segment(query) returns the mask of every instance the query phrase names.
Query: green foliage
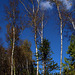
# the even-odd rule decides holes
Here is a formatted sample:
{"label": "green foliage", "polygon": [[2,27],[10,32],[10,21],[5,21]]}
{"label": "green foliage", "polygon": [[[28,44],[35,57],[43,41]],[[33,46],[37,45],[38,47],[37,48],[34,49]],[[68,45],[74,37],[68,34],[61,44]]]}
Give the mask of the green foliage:
{"label": "green foliage", "polygon": [[69,54],[69,58],[65,58],[65,64],[63,64],[64,69],[63,70],[64,75],[70,74],[68,75],[74,75],[75,73],[75,35],[72,35],[71,37],[70,46],[68,48],[67,54]]}
{"label": "green foliage", "polygon": [[[34,60],[32,60],[32,52],[30,48],[31,48],[31,44],[32,43],[28,42],[28,40],[25,40],[21,42],[23,43],[18,46],[15,46],[14,57],[14,62],[16,75],[35,75],[36,73],[36,68],[34,68],[34,64],[35,64]],[[0,75],[10,75],[11,74],[10,69],[11,71],[11,48],[8,48],[6,51],[5,49],[1,44],[0,47]]]}
{"label": "green foliage", "polygon": [[53,69],[58,69],[57,62],[56,64],[51,56],[53,53],[50,48],[50,43],[47,39],[43,39],[43,44],[40,44],[39,49],[39,58],[43,63],[44,61],[45,69],[45,74],[49,75],[51,71],[55,70]]}
{"label": "green foliage", "polygon": [[[43,61],[47,60],[48,54],[49,56],[50,49],[48,40],[44,39],[43,42],[43,44],[40,44],[39,50],[40,52],[39,53],[42,58],[42,60],[45,60]],[[50,54],[51,56],[51,53]]]}
{"label": "green foliage", "polygon": [[15,64],[16,70],[16,75],[20,74],[29,75],[33,75],[34,74],[34,70],[32,57],[32,53],[30,47],[31,47],[31,43],[29,42],[27,41],[29,40],[24,40],[20,46],[18,48],[16,45],[14,53]]}
{"label": "green foliage", "polygon": [[7,52],[1,44],[0,47],[0,75],[10,75],[10,65],[8,57]]}

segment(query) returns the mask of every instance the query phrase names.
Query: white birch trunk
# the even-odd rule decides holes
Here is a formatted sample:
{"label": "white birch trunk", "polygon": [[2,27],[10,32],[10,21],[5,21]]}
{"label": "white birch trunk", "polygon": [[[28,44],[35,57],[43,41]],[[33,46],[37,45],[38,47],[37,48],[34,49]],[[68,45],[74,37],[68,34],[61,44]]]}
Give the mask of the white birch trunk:
{"label": "white birch trunk", "polygon": [[37,34],[35,29],[35,41],[36,53],[37,65],[37,71],[36,75],[38,75],[39,71],[39,66],[38,55],[37,43],[36,39],[37,37],[36,33]]}
{"label": "white birch trunk", "polygon": [[74,29],[75,31],[75,24],[73,20],[71,19],[73,18],[68,17],[71,22]]}
{"label": "white birch trunk", "polygon": [[[38,56],[38,52],[37,43],[37,39],[36,41],[37,37],[37,32],[35,19],[36,19],[36,14],[34,20],[35,32],[35,41],[36,53],[37,65],[37,71],[36,75],[40,74],[39,73],[39,65]],[[34,9],[34,3],[33,6],[33,15],[35,10]]]}
{"label": "white birch trunk", "polygon": [[[43,48],[43,16],[42,14],[42,19],[41,30],[41,42]],[[44,75],[45,70],[44,61],[42,61],[43,71],[43,75]],[[43,52],[42,53],[43,55]]]}
{"label": "white birch trunk", "polygon": [[[14,65],[15,62],[13,57],[14,53],[15,43],[15,29],[14,22],[13,23],[13,42],[12,49],[11,62],[11,75],[13,75],[14,74],[15,75],[15,64]],[[13,18],[14,16],[13,21],[16,21],[15,20],[15,12],[13,8]],[[14,72],[14,73],[13,74],[13,72]]]}
{"label": "white birch trunk", "polygon": [[62,20],[61,23],[61,54],[60,65],[60,73],[61,75],[62,65]]}
{"label": "white birch trunk", "polygon": [[13,61],[14,50],[15,42],[15,27],[13,25],[13,43],[12,50],[11,61],[11,75],[13,75],[14,64]]}
{"label": "white birch trunk", "polygon": [[42,14],[42,19],[41,30],[41,43],[43,47],[43,16]]}
{"label": "white birch trunk", "polygon": [[60,63],[60,75],[61,75],[62,65],[62,19],[61,14],[59,9],[59,5],[57,5],[57,9],[59,14],[60,22],[61,26],[60,24],[60,28],[61,38],[61,52]]}
{"label": "white birch trunk", "polygon": [[15,75],[15,60],[14,62],[14,75]]}
{"label": "white birch trunk", "polygon": [[36,51],[37,63],[37,74],[35,75],[40,75],[38,74],[39,72],[39,65],[38,54],[37,43],[36,46]]}
{"label": "white birch trunk", "polygon": [[38,54],[37,42],[36,38],[37,40],[37,33],[36,29],[37,31],[36,27],[36,23],[34,21],[35,25],[35,41],[36,53],[37,65],[37,71],[36,75],[39,75],[39,65]]}
{"label": "white birch trunk", "polygon": [[39,73],[39,65],[38,54],[37,42],[36,38],[37,40],[37,31],[35,19],[34,18],[35,30],[35,41],[36,53],[37,65],[37,71],[36,75],[40,74]]}

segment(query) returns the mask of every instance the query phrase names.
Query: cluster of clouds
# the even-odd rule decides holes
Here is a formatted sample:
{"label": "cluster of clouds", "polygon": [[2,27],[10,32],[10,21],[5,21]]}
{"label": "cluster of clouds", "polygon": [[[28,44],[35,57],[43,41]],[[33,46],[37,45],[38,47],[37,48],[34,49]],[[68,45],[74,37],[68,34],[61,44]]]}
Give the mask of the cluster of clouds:
{"label": "cluster of clouds", "polygon": [[72,5],[72,1],[70,0],[59,0],[62,1],[64,5],[65,5],[67,10],[71,9]]}
{"label": "cluster of clouds", "polygon": [[53,7],[53,5],[48,1],[44,1],[40,3],[40,6],[42,10],[45,10],[50,8],[51,10]]}
{"label": "cluster of clouds", "polygon": [[[42,10],[51,9],[53,8],[53,4],[49,1],[42,1],[40,4],[40,6]],[[58,0],[64,3],[62,4],[65,6],[67,10],[71,9],[72,5],[72,1],[70,0]]]}

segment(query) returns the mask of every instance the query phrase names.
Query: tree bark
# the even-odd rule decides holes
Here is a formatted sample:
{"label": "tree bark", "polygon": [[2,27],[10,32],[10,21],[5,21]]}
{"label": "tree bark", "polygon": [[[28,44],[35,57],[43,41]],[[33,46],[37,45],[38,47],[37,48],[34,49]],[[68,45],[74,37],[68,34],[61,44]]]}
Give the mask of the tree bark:
{"label": "tree bark", "polygon": [[[13,8],[13,18],[14,16],[13,21],[13,41],[12,50],[11,63],[11,75],[13,75],[14,74],[15,75],[15,65],[14,64],[15,62],[13,57],[14,53],[15,43],[15,12]],[[14,72],[14,73],[13,74],[13,72]]]}
{"label": "tree bark", "polygon": [[15,41],[15,27],[13,25],[13,43],[12,50],[11,61],[11,75],[13,75],[13,71],[14,67],[13,58],[14,51]]}
{"label": "tree bark", "polygon": [[15,60],[14,62],[14,75],[15,75]]}
{"label": "tree bark", "polygon": [[[41,44],[43,48],[43,16],[42,14],[42,18],[41,29]],[[42,74],[43,72],[43,75],[44,75],[45,70],[44,61],[42,61],[43,70]],[[43,55],[43,52],[42,53]]]}
{"label": "tree bark", "polygon": [[28,67],[28,59],[26,59],[26,62],[27,74],[30,75]]}
{"label": "tree bark", "polygon": [[59,7],[58,3],[57,5],[57,9],[59,14],[60,21],[60,25],[61,23],[60,27],[61,39],[61,53],[60,64],[60,75],[61,75],[62,65],[62,19]]}
{"label": "tree bark", "polygon": [[[37,40],[37,32],[36,19],[36,14],[34,17],[34,21],[35,33],[35,37],[34,35],[35,41],[36,53],[37,65],[37,71],[36,75],[38,75],[39,71],[39,66],[38,53],[37,42],[36,38]],[[33,15],[35,12],[34,7],[34,3],[33,6]]]}
{"label": "tree bark", "polygon": [[71,19],[73,18],[68,17],[72,24],[75,31],[75,24],[73,20]]}
{"label": "tree bark", "polygon": [[35,32],[35,42],[36,52],[37,64],[37,74],[35,75],[38,75],[39,67],[38,55],[37,43],[36,38],[36,30]]}

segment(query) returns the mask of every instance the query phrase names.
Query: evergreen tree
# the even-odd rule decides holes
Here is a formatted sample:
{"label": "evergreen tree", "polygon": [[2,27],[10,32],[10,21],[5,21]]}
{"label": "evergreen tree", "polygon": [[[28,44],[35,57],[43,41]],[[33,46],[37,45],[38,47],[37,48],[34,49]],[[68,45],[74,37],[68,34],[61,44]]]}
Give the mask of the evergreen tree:
{"label": "evergreen tree", "polygon": [[42,44],[40,44],[39,49],[39,59],[43,62],[44,62],[45,69],[44,67],[45,71],[44,75],[50,74],[51,70],[52,72],[53,70],[58,68],[57,63],[56,64],[51,56],[53,53],[50,48],[50,42],[46,39],[44,39],[43,42],[43,47]]}
{"label": "evergreen tree", "polygon": [[70,46],[68,48],[67,54],[69,54],[69,58],[65,58],[65,64],[63,64],[64,68],[63,71],[64,75],[74,75],[75,73],[75,35],[72,35],[71,37]]}

